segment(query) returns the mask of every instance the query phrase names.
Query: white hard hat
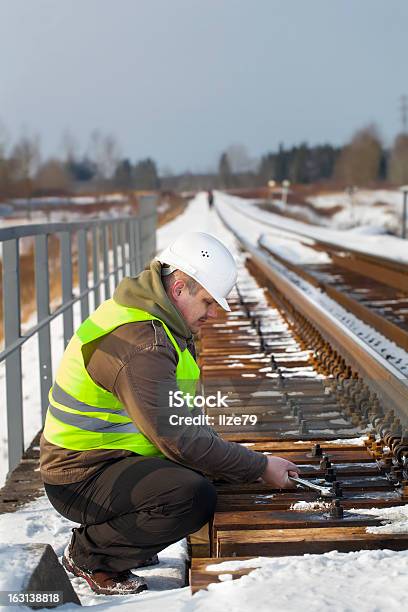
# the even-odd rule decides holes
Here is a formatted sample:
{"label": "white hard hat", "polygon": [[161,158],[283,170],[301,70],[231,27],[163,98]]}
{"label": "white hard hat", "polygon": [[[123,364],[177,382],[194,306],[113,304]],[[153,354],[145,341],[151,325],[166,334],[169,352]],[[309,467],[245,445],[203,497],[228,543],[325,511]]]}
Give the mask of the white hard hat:
{"label": "white hard hat", "polygon": [[221,241],[210,234],[199,232],[190,232],[181,235],[169,246],[155,257],[162,263],[170,265],[172,270],[179,269],[197,281],[225,310],[230,311],[226,298],[235,284],[237,277],[236,263],[230,252]]}

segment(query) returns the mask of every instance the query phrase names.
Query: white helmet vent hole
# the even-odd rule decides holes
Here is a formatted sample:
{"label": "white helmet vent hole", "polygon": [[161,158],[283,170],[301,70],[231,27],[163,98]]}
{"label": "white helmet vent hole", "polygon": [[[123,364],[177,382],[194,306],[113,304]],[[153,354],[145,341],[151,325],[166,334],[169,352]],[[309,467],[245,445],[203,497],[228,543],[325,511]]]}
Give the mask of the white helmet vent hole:
{"label": "white helmet vent hole", "polygon": [[203,257],[209,258],[209,254],[208,251],[204,250],[201,250],[201,253]]}

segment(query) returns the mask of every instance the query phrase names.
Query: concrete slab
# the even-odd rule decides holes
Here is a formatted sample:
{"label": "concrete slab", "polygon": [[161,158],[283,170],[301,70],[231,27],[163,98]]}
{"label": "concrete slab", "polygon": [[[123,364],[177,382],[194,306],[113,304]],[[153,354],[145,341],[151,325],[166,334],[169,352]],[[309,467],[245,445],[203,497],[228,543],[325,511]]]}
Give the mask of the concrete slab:
{"label": "concrete slab", "polygon": [[6,544],[0,545],[0,588],[6,600],[0,602],[3,606],[7,604],[7,594],[11,592],[23,593],[28,591],[33,592],[62,592],[62,601],[55,603],[26,603],[30,608],[37,609],[48,607],[55,607],[67,603],[82,605],[73,588],[66,572],[60,563],[52,547],[48,544],[26,543],[28,544]]}

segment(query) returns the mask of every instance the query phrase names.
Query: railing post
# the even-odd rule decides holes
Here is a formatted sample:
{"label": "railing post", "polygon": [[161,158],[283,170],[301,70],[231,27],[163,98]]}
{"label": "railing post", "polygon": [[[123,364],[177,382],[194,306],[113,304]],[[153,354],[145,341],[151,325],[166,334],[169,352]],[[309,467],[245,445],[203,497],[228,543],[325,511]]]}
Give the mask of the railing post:
{"label": "railing post", "polygon": [[137,245],[135,233],[136,228],[134,219],[130,219],[128,223],[129,252],[130,276],[135,276],[137,273]]}
{"label": "railing post", "polygon": [[[63,304],[72,300],[72,259],[71,236],[70,231],[60,232],[61,248],[61,267],[62,289],[62,300]],[[64,340],[64,347],[66,347],[70,340],[73,334],[73,309],[70,307],[64,311],[63,316]]]}
{"label": "railing post", "polygon": [[140,231],[141,249],[141,269],[156,255],[156,237],[157,215],[157,196],[153,195],[141,196],[139,204]]}
{"label": "railing post", "polygon": [[93,272],[93,284],[94,306],[95,310],[99,306],[101,302],[100,291],[100,283],[99,285],[100,277],[99,252],[99,230],[97,225],[94,225],[92,229],[92,250]]}
{"label": "railing post", "polygon": [[109,260],[108,237],[108,228],[106,224],[102,224],[101,229],[102,250],[103,264],[104,288],[105,293],[104,298],[105,300],[110,298],[110,289],[109,266]]}
{"label": "railing post", "polygon": [[[79,230],[77,235],[78,241],[78,262],[79,272],[80,294],[88,291],[88,261],[87,238],[87,231],[84,229]],[[89,315],[89,296],[87,292],[80,300],[81,310],[81,321],[84,321]]]}
{"label": "railing post", "polygon": [[[47,234],[42,234],[35,237],[35,270],[37,313],[37,320],[39,324],[50,316],[49,293],[48,247],[48,238]],[[49,390],[52,384],[52,364],[51,353],[50,324],[48,324],[38,331],[38,339],[40,378],[41,408],[42,423],[44,423],[48,405],[48,396]]]}
{"label": "railing post", "polygon": [[142,230],[142,221],[140,217],[136,217],[132,222],[134,227],[135,252],[135,275],[139,274],[143,269],[143,253]]}
{"label": "railing post", "polygon": [[112,244],[113,256],[114,278],[115,289],[119,283],[119,278],[118,255],[118,231],[119,227],[117,222],[114,221],[111,226]]}
{"label": "railing post", "polygon": [[121,262],[122,278],[129,275],[129,269],[128,256],[127,251],[129,251],[128,243],[126,238],[127,234],[126,230],[127,226],[127,222],[123,221],[120,225],[121,247]]}
{"label": "railing post", "polygon": [[[11,472],[19,462],[23,454],[24,448],[23,409],[22,383],[21,348],[17,347],[5,360],[6,381],[7,423],[8,454],[9,470]],[[3,300],[5,347],[9,346],[19,339],[21,332],[20,305],[20,284],[18,239],[12,239],[3,242]]]}

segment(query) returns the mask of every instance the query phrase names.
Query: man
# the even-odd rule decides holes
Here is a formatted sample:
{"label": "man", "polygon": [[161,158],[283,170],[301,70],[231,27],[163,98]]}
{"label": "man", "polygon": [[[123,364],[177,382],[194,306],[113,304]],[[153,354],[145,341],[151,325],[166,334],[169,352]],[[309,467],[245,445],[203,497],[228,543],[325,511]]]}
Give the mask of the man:
{"label": "man", "polygon": [[214,196],[212,191],[210,190],[207,192],[208,204],[210,211],[213,207],[214,201]]}
{"label": "man", "polygon": [[68,571],[85,579],[95,592],[109,594],[137,593],[147,588],[146,583],[129,569],[158,563],[157,552],[204,526],[214,514],[217,493],[208,476],[235,482],[251,482],[260,478],[276,487],[290,487],[289,474],[296,474],[297,467],[286,460],[254,452],[241,445],[223,440],[207,425],[187,425],[179,417],[176,424],[170,424],[172,414],[183,417],[196,413],[187,402],[177,409],[170,406],[169,398],[177,391],[194,394],[200,371],[195,361],[193,336],[205,321],[216,316],[218,306],[230,311],[226,298],[236,282],[236,266],[232,255],[220,241],[208,234],[193,232],[181,236],[136,277],[123,279],[111,299],[104,302],[77,330],[66,349],[50,394],[50,403],[41,440],[41,473],[50,502],[59,513],[81,526],[72,530],[72,538],[64,553],[63,564]]}

